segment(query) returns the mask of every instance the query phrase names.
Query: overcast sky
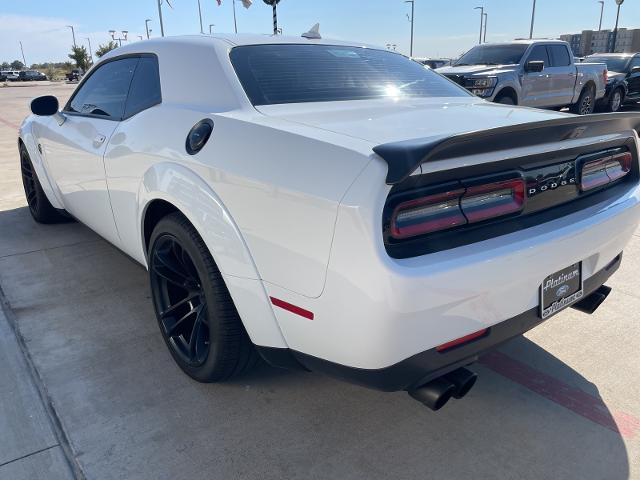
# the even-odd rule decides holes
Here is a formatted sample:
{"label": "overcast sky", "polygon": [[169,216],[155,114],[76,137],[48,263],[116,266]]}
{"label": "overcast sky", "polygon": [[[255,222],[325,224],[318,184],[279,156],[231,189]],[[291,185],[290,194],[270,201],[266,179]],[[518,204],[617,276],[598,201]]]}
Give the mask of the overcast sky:
{"label": "overcast sky", "polygon": [[[130,40],[138,40],[138,35],[146,36],[144,27],[146,18],[151,19],[152,37],[160,34],[156,0],[0,0],[0,62],[21,59],[19,40],[23,42],[27,63],[65,60],[72,41],[71,32],[67,25],[75,25],[77,43],[87,44],[87,38],[91,39],[93,50],[110,39],[108,30],[128,30]],[[479,12],[474,6],[484,5],[489,15],[487,41],[501,41],[528,36],[532,0],[415,0],[415,56],[456,56],[473,46],[478,40]],[[409,23],[406,17],[411,8],[401,0],[282,0],[278,9],[280,22],[285,34],[298,36],[318,21],[323,37],[353,40],[382,45],[397,44],[397,49],[408,54],[409,42]],[[600,5],[596,0],[537,0],[535,36],[554,37],[560,34],[598,28]],[[199,33],[197,0],[170,0],[175,8],[163,7],[166,35]],[[254,5],[247,10],[237,3],[238,28],[240,32],[269,33],[271,29],[271,9],[260,0],[254,0]],[[220,8],[214,0],[201,0],[206,32],[210,23],[215,24],[214,31],[233,32],[232,0],[224,0]],[[640,0],[627,0],[622,8],[620,27],[640,28]],[[615,0],[606,0],[603,28],[614,28],[616,8]]]}

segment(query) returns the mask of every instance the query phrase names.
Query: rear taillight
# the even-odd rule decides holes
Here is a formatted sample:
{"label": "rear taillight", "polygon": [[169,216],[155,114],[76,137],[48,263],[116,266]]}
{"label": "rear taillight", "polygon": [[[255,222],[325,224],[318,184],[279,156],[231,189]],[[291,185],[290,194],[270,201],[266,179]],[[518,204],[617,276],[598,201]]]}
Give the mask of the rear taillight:
{"label": "rear taillight", "polygon": [[608,70],[605,68],[603,75],[604,84],[606,85],[608,82]]}
{"label": "rear taillight", "polygon": [[470,224],[510,214],[518,212],[524,208],[525,198],[525,183],[523,179],[520,178],[511,180],[472,187],[468,188],[461,199],[461,209]]}
{"label": "rear taillight", "polygon": [[423,197],[401,203],[395,208],[391,218],[391,234],[394,239],[401,239],[436,232],[467,224],[479,222],[518,212],[523,209],[525,200],[525,184],[523,179],[519,178],[510,180],[469,187]]}
{"label": "rear taillight", "polygon": [[459,189],[404,202],[398,205],[393,212],[391,220],[391,234],[396,240],[444,230],[468,223],[460,209],[459,204],[460,197],[465,189]]}
{"label": "rear taillight", "polygon": [[632,154],[629,152],[625,152],[586,162],[582,165],[580,181],[580,189],[584,192],[598,188],[613,182],[625,176],[631,171],[632,159]]}

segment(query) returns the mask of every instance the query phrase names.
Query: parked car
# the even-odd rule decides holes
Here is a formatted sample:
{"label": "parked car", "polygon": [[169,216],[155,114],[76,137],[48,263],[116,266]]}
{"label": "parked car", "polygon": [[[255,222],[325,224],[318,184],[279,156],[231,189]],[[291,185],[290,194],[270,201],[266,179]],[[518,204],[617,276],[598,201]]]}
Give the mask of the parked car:
{"label": "parked car", "polygon": [[15,70],[6,70],[8,71],[4,71],[0,72],[1,74],[5,76],[7,81],[18,81],[20,72]]}
{"label": "parked car", "polygon": [[619,110],[624,103],[635,103],[640,101],[640,53],[631,54],[621,53],[603,53],[592,55],[586,58],[590,61],[606,64],[609,70],[605,96],[599,101],[598,106],[610,112],[615,112]]}
{"label": "parked car", "polygon": [[451,64],[451,61],[448,59],[441,59],[421,58],[412,58],[417,62],[434,69],[440,68]]}
{"label": "parked car", "polygon": [[47,76],[39,71],[31,70],[21,71],[18,78],[21,81],[42,81],[47,80]]}
{"label": "parked car", "polygon": [[84,75],[84,71],[81,69],[77,68],[66,74],[66,77],[68,81],[79,81],[82,77]]}
{"label": "parked car", "polygon": [[478,45],[465,54],[452,66],[436,70],[480,97],[499,103],[544,108],[570,106],[573,113],[582,114],[593,113],[596,101],[604,97],[607,79],[607,69],[605,64],[575,63],[571,49],[566,42],[549,40],[524,40],[505,43]]}
{"label": "parked car", "polygon": [[320,372],[386,391],[405,390],[430,408],[438,409],[452,397],[462,398],[475,382],[476,374],[465,368],[484,352],[528,330],[567,307],[593,312],[610,292],[604,284],[621,263],[621,254],[640,222],[638,135],[640,116],[626,113],[580,117],[556,112],[491,104],[396,52],[337,41],[243,35],[170,37],[128,44],[104,56],[61,108],[53,95],[36,98],[18,136],[23,183],[31,216],[40,223],[63,221],[69,216],[81,221],[149,270],[151,295],[161,333],[175,361],[190,377],[203,382],[224,381],[250,368],[260,356],[272,365]]}
{"label": "parked car", "polygon": [[0,82],[4,82],[7,81],[7,76],[4,72],[0,72]]}

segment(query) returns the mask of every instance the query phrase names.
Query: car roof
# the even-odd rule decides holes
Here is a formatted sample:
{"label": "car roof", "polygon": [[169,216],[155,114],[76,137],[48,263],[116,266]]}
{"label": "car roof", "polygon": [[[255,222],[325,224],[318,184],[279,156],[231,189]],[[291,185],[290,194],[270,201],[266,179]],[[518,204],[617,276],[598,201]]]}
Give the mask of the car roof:
{"label": "car roof", "polygon": [[609,57],[630,58],[638,55],[638,53],[607,53],[601,52],[599,53],[595,53],[588,56],[588,57],[603,56]]}
{"label": "car roof", "polygon": [[559,44],[566,45],[566,41],[551,39],[517,39],[512,41],[504,42],[486,43],[481,45],[491,46],[510,45],[530,45],[538,43],[555,44]]}

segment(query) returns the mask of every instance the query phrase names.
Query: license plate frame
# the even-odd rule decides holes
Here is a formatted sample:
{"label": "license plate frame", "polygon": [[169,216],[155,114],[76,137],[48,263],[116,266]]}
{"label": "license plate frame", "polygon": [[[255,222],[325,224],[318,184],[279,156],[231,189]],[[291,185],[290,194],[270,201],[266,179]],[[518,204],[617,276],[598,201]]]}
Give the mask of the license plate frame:
{"label": "license plate frame", "polygon": [[582,260],[553,273],[545,278],[539,288],[539,315],[541,319],[545,320],[549,318],[572,305],[584,297],[583,272]]}

